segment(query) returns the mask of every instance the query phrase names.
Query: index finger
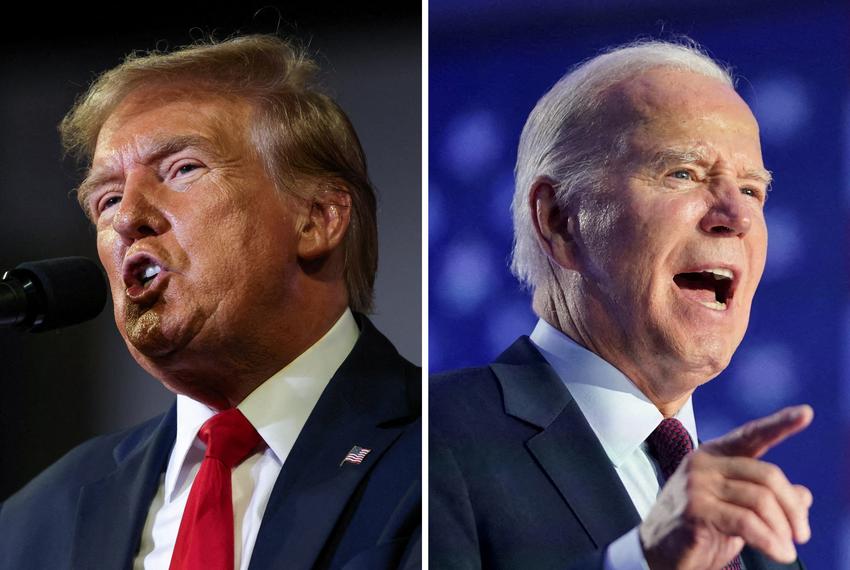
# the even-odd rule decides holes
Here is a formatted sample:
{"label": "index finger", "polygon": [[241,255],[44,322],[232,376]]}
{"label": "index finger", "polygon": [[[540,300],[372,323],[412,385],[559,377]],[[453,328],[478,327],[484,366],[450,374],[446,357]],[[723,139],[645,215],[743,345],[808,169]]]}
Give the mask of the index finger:
{"label": "index finger", "polygon": [[751,421],[721,437],[711,441],[700,447],[703,450],[720,455],[758,458],[765,454],[768,450],[789,437],[805,429],[813,421],[814,411],[809,405],[800,405],[786,408],[766,417]]}

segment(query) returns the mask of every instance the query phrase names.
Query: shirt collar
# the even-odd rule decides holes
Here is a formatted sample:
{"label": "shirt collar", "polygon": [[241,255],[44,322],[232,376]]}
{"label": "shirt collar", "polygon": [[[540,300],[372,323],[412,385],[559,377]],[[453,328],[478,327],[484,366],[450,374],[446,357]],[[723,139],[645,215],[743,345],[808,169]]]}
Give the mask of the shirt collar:
{"label": "shirt collar", "polygon": [[[562,380],[575,400],[615,467],[619,467],[633,451],[641,445],[663,419],[663,415],[629,378],[611,364],[579,344],[540,318],[530,338]],[[698,440],[692,402],[690,396],[675,417],[682,422],[696,446]]]}
{"label": "shirt collar", "polygon": [[[325,335],[309,348],[249,394],[237,407],[255,428],[281,464],[285,461],[299,434],[329,381],[353,348],[359,335],[358,326],[350,310],[346,310]],[[165,497],[170,501],[180,478],[186,474],[184,467],[202,461],[204,446],[196,436],[201,426],[217,412],[213,409],[184,395],[177,395],[177,435],[166,473],[164,484]]]}

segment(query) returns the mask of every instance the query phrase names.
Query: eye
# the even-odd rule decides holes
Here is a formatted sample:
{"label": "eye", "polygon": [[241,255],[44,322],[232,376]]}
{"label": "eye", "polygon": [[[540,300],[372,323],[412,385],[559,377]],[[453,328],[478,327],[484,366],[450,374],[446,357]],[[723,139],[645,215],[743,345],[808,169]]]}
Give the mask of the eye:
{"label": "eye", "polygon": [[204,169],[204,163],[193,157],[182,157],[163,164],[163,179],[180,179],[192,175],[197,170]]}
{"label": "eye", "polygon": [[752,187],[741,187],[740,192],[745,195],[753,197],[760,201],[766,199],[766,195],[761,189]]}
{"label": "eye", "polygon": [[688,170],[683,169],[679,169],[671,172],[668,176],[675,178],[679,180],[694,180],[694,176],[692,172]]}
{"label": "eye", "polygon": [[185,175],[190,173],[200,167],[200,165],[192,163],[186,163],[179,166],[175,171],[175,175],[179,176],[180,175]]}
{"label": "eye", "polygon": [[102,198],[96,203],[95,208],[95,213],[99,214],[105,211],[115,205],[121,202],[121,196],[117,194],[111,194]]}

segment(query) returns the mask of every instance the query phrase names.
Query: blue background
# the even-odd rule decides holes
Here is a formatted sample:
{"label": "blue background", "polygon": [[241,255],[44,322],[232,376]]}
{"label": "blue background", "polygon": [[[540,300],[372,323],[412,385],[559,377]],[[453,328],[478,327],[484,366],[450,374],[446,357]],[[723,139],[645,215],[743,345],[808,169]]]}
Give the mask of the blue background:
{"label": "blue background", "polygon": [[431,372],[488,362],[521,334],[529,334],[536,320],[530,309],[530,299],[507,269],[513,231],[509,209],[513,188],[513,169],[520,130],[536,101],[567,69],[607,47],[645,37],[671,39],[684,34],[702,44],[713,57],[732,65],[740,79],[738,87],[760,121],[765,165],[774,172],[775,182],[766,209],[770,238],[767,268],[755,300],[748,334],[725,373],[697,391],[695,399],[701,439],[710,439],[739,424],[789,404],[810,402],[817,417],[811,428],[768,453],[768,459],[779,464],[791,480],[811,487],[816,499],[812,510],[813,540],[799,551],[810,569],[850,568],[850,506],[848,502],[847,421],[850,416],[850,309],[847,273],[847,223],[850,126],[849,122],[848,3],[647,1],[565,2],[542,1],[498,2],[437,0],[430,3],[429,88],[429,357]]}

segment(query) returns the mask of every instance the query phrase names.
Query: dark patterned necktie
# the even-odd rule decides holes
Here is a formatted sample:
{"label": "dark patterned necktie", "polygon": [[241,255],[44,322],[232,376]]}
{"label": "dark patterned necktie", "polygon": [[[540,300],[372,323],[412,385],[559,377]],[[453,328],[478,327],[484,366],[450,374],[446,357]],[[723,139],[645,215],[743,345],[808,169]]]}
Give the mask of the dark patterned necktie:
{"label": "dark patterned necktie", "polygon": [[[658,463],[665,480],[670,478],[686,455],[693,450],[693,443],[687,430],[680,421],[674,418],[665,418],[646,440],[650,452]],[[742,564],[738,556],[721,570],[742,570]]]}

